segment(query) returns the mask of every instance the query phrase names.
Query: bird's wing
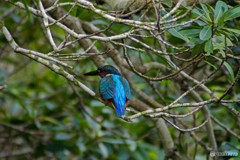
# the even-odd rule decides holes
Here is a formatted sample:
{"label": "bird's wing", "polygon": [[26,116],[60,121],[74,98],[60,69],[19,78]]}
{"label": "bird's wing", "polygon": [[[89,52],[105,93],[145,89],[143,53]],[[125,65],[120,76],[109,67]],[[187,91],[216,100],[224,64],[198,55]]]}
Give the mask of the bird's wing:
{"label": "bird's wing", "polygon": [[113,81],[111,77],[105,77],[101,79],[99,87],[100,93],[104,100],[106,100],[113,99],[115,94],[116,83]]}
{"label": "bird's wing", "polygon": [[127,99],[130,100],[131,98],[131,94],[129,85],[128,81],[124,78],[122,78],[122,81],[124,88]]}

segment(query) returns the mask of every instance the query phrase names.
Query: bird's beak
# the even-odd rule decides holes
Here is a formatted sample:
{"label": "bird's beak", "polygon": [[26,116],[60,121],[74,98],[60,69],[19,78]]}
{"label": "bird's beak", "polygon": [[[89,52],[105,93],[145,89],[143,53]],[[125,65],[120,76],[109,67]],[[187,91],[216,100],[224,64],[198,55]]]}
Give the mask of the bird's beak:
{"label": "bird's beak", "polygon": [[98,70],[97,69],[96,71],[92,71],[84,74],[86,76],[100,75],[99,74]]}

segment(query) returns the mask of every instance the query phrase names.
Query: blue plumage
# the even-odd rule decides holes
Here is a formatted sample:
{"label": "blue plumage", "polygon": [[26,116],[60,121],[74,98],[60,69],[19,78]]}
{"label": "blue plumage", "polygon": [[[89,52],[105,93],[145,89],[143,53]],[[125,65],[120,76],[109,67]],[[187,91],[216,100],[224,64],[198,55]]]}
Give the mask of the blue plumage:
{"label": "blue plumage", "polygon": [[110,77],[112,78],[116,85],[115,84],[116,90],[115,88],[115,93],[113,101],[113,105],[114,104],[117,115],[120,116],[124,115],[125,107],[125,106],[127,99],[125,91],[123,84],[121,80],[121,76],[117,75],[111,75]]}
{"label": "blue plumage", "polygon": [[131,98],[131,94],[129,85],[128,81],[124,78],[122,78],[122,82],[124,87],[125,93],[126,95],[128,100],[132,99]]}
{"label": "blue plumage", "polygon": [[112,66],[108,65],[101,67],[96,71],[91,72],[84,74],[87,75],[98,75],[102,78],[100,82],[99,89],[100,95],[103,100],[108,103],[111,103],[116,112],[118,116],[123,116],[125,112],[125,107],[127,106],[128,102],[131,98],[130,88],[127,80],[121,76],[117,69]]}
{"label": "blue plumage", "polygon": [[114,98],[114,96],[116,88],[116,82],[110,77],[105,77],[103,78],[102,78],[100,82],[99,89],[100,93],[104,100],[108,100],[109,99]]}

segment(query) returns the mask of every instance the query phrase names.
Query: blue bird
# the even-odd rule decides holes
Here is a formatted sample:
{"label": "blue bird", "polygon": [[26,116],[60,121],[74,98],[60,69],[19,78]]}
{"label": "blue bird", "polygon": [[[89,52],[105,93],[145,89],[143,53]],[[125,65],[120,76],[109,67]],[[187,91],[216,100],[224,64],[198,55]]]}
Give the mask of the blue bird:
{"label": "blue bird", "polygon": [[126,107],[128,103],[131,98],[130,88],[127,80],[123,77],[121,75],[118,70],[114,67],[110,65],[106,65],[99,68],[95,71],[89,72],[84,74],[85,76],[98,75],[102,78],[100,82],[99,89],[100,96],[103,101],[107,104],[111,103],[111,105],[115,110],[118,116],[120,117],[124,116]]}

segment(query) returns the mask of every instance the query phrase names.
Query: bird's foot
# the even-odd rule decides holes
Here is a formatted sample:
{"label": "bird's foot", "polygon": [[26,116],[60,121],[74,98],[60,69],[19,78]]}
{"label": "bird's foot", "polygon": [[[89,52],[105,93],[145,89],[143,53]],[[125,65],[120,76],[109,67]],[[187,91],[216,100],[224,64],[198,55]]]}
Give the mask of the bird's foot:
{"label": "bird's foot", "polygon": [[132,122],[132,119],[124,115],[123,114],[120,118],[126,121],[127,122]]}

